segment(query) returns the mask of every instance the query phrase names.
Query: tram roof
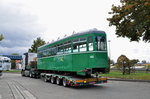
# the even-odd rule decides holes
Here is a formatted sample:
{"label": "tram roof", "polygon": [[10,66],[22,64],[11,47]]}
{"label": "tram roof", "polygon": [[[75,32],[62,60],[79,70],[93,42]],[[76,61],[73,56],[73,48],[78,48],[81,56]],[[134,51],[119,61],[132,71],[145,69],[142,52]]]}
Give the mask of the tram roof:
{"label": "tram roof", "polygon": [[104,31],[98,30],[94,28],[95,29],[91,29],[86,31],[75,33],[69,36],[63,38],[56,41],[54,41],[52,42],[39,47],[40,48],[41,48],[48,45],[61,41],[71,37],[79,36],[82,35],[94,33],[105,34],[106,34]]}

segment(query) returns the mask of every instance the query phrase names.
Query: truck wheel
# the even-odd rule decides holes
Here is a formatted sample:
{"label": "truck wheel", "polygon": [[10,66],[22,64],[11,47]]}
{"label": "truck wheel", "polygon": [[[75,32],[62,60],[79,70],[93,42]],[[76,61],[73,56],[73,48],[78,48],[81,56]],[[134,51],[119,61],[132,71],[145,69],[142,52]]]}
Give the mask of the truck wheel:
{"label": "truck wheel", "polygon": [[24,71],[22,69],[21,74],[23,76],[25,76]]}
{"label": "truck wheel", "polygon": [[63,80],[63,86],[65,87],[69,86],[67,84],[67,81],[64,77]]}
{"label": "truck wheel", "polygon": [[51,83],[54,84],[55,83],[55,79],[52,75],[51,79]]}
{"label": "truck wheel", "polygon": [[33,76],[31,72],[29,74],[30,79],[31,78],[33,77]]}
{"label": "truck wheel", "polygon": [[48,82],[48,80],[46,76],[44,78],[45,83],[46,82]]}
{"label": "truck wheel", "polygon": [[57,77],[56,80],[56,84],[59,85],[60,85],[60,81],[61,82],[59,77]]}

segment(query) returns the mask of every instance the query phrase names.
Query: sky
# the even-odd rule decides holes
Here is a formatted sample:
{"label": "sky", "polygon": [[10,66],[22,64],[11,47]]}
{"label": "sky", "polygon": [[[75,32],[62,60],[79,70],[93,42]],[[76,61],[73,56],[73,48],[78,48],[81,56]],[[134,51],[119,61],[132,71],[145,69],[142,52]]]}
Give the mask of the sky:
{"label": "sky", "polygon": [[57,40],[58,37],[63,39],[64,35],[68,36],[72,34],[74,30],[76,32],[83,31],[95,28],[105,31],[107,35],[107,40],[110,40],[110,47],[108,43],[108,45],[110,56],[114,61],[117,61],[117,58],[122,54],[126,55],[129,59],[139,59],[140,61],[145,60],[150,62],[150,44],[148,43],[144,43],[143,41],[137,42],[130,42],[130,40],[126,38],[118,38],[115,34],[115,27],[109,27],[109,23],[106,19],[112,16],[107,13],[111,11],[112,4],[116,5],[120,5],[120,0],[0,0],[0,34],[3,34],[5,39],[4,40],[0,42],[0,54],[4,55],[2,54],[8,55],[14,53],[18,53],[21,55],[26,52],[28,51],[28,50],[31,46],[34,40],[38,37],[40,37],[47,42],[51,42],[53,40]]}

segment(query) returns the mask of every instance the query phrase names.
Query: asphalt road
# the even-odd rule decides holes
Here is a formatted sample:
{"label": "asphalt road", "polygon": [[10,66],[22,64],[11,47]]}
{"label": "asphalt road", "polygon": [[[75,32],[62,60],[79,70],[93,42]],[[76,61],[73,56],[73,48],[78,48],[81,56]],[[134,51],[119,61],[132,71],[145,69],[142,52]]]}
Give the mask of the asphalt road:
{"label": "asphalt road", "polygon": [[150,99],[150,83],[144,82],[133,82],[113,81],[108,81],[108,83],[104,84],[91,86],[85,87],[76,87],[78,88],[71,87],[67,87],[59,86],[54,84],[48,83],[45,82],[40,79],[36,79],[25,77],[21,77],[21,75],[20,74],[4,73],[2,77],[0,77],[0,99]]}

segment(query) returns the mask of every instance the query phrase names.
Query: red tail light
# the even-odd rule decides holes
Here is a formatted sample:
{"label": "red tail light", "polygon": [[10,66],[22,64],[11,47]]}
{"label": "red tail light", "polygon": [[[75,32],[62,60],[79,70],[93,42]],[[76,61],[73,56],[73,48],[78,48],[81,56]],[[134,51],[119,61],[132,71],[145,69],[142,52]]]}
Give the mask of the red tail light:
{"label": "red tail light", "polygon": [[103,82],[106,83],[107,83],[107,79],[106,81]]}
{"label": "red tail light", "polygon": [[78,86],[77,82],[75,85],[76,86]]}

